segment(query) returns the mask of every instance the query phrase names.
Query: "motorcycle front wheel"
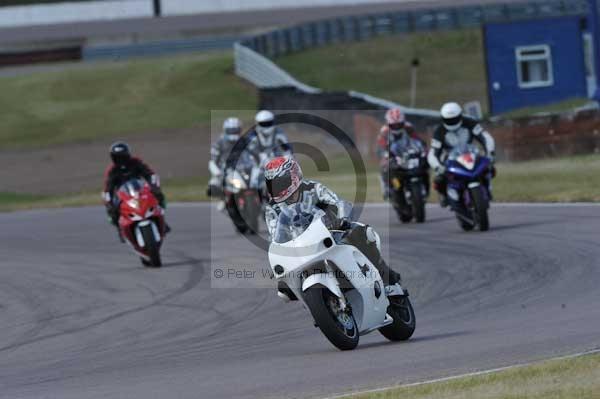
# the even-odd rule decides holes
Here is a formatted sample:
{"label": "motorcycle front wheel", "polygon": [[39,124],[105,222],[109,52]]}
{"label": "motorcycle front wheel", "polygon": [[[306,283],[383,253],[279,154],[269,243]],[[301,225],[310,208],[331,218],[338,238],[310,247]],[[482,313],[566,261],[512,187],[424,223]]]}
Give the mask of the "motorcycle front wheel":
{"label": "motorcycle front wheel", "polygon": [[147,266],[156,267],[161,267],[162,263],[160,255],[160,245],[156,242],[152,228],[149,224],[148,226],[141,227],[141,232],[144,240],[145,246],[149,256],[149,261]]}
{"label": "motorcycle front wheel", "polygon": [[242,214],[242,218],[245,223],[247,227],[247,233],[252,234],[258,234],[259,230],[259,219],[261,211],[261,207],[259,199],[257,193],[255,197],[247,198],[247,203]]}
{"label": "motorcycle front wheel", "polygon": [[395,191],[397,190],[391,190],[391,196],[393,207],[397,215],[399,220],[403,223],[409,223],[413,218],[412,209],[406,204],[406,200],[404,198],[404,192],[401,190]]}
{"label": "motorcycle front wheel", "polygon": [[488,214],[489,202],[484,192],[485,188],[483,186],[479,186],[472,189],[471,194],[473,202],[473,216],[476,221],[480,231],[485,231],[489,230],[489,219]]}
{"label": "motorcycle front wheel", "polygon": [[412,185],[411,188],[411,195],[412,207],[414,216],[417,223],[424,223],[426,218],[425,201],[423,196],[422,183],[419,182]]}
{"label": "motorcycle front wheel", "polygon": [[416,321],[413,307],[408,296],[395,296],[387,298],[391,301],[386,312],[393,318],[393,323],[387,326],[380,328],[379,332],[390,341],[401,341],[408,340],[414,333],[416,326]]}
{"label": "motorcycle front wheel", "polygon": [[306,303],[318,327],[329,341],[336,347],[341,350],[352,350],[358,345],[359,339],[359,335],[357,325],[353,315],[350,309],[341,310],[340,305],[340,299],[324,287],[310,287],[304,294]]}

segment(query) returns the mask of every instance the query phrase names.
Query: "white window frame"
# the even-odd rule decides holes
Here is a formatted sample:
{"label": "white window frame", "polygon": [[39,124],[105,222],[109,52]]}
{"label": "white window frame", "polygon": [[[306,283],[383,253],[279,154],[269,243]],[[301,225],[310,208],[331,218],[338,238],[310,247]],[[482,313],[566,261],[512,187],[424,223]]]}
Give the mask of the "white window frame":
{"label": "white window frame", "polygon": [[594,40],[592,34],[587,32],[583,34],[584,58],[586,73],[586,79],[588,95],[589,99],[593,97],[596,91],[597,85],[597,80],[595,66],[596,61],[594,56],[595,52],[594,45]]}
{"label": "white window frame", "polygon": [[[554,84],[552,51],[549,45],[532,45],[528,46],[520,46],[515,48],[515,53],[517,73],[519,87],[525,89],[537,88],[553,86]],[[523,79],[521,65],[522,62],[533,61],[540,61],[538,60],[546,61],[548,66],[548,81],[524,82]],[[533,51],[543,51],[543,54],[537,55],[523,55],[522,52],[530,52]]]}

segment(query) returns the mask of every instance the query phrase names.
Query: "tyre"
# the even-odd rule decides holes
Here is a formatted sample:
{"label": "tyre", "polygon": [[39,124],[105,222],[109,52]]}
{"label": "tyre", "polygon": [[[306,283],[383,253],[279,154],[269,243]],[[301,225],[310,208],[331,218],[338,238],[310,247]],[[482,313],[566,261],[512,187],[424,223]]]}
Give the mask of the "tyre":
{"label": "tyre", "polygon": [[422,184],[420,183],[416,183],[412,185],[411,190],[412,212],[417,223],[424,223],[426,217],[425,202],[423,197]]}
{"label": "tyre", "polygon": [[240,234],[244,234],[247,232],[248,228],[243,215],[237,207],[236,205],[232,206],[228,205],[226,209],[229,216],[236,230]]}
{"label": "tyre", "polygon": [[413,216],[411,212],[406,212],[398,211],[398,216],[400,221],[405,224],[411,222],[411,221],[413,218]]}
{"label": "tyre", "polygon": [[471,223],[468,222],[464,220],[459,216],[457,214],[456,218],[459,225],[464,231],[468,232],[473,230],[475,226]]}
{"label": "tyre", "polygon": [[246,233],[248,229],[247,224],[246,226],[243,222],[239,223],[234,222],[235,227],[237,232],[241,234],[246,234]]}
{"label": "tyre", "polygon": [[143,239],[144,239],[145,247],[149,257],[149,266],[154,267],[161,267],[162,265],[160,254],[160,248],[159,243],[156,242],[152,229],[152,225],[141,227],[141,231]]}
{"label": "tyre", "polygon": [[471,194],[473,202],[473,216],[478,226],[480,231],[485,231],[489,230],[489,224],[488,211],[489,203],[487,198],[484,192],[485,188],[483,186],[479,186],[471,189]]}
{"label": "tyre", "polygon": [[315,286],[308,289],[304,294],[306,303],[318,327],[328,340],[336,347],[341,350],[352,350],[358,345],[359,339],[359,335],[357,325],[351,310],[348,308],[344,311],[339,308],[339,299],[327,289],[321,286]]}
{"label": "tyre", "polygon": [[407,205],[404,196],[404,190],[391,190],[390,195],[391,202],[394,209],[400,222],[404,223],[408,223],[413,219],[412,210]]}
{"label": "tyre", "polygon": [[260,203],[257,198],[247,198],[248,202],[243,213],[243,219],[247,227],[247,233],[252,234],[257,234],[259,230],[259,218],[261,211],[260,207]]}
{"label": "tyre", "polygon": [[390,303],[388,307],[387,312],[394,320],[392,324],[379,329],[380,333],[390,341],[401,341],[408,340],[413,335],[416,325],[416,321],[413,307],[408,296],[395,296],[393,297],[389,297]]}
{"label": "tyre", "polygon": [[140,260],[143,266],[148,267],[152,266],[151,265],[151,262],[143,257],[140,257]]}

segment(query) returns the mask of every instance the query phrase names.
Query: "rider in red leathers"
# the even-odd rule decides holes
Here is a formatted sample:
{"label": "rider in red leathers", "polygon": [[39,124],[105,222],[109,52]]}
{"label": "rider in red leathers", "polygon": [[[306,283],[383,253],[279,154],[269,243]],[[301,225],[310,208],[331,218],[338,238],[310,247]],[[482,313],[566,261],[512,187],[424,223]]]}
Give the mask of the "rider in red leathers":
{"label": "rider in red leathers", "polygon": [[[153,193],[159,202],[160,206],[164,209],[166,205],[165,197],[160,188],[160,181],[158,175],[146,164],[139,158],[132,156],[128,145],[123,142],[116,142],[111,146],[110,153],[112,162],[107,168],[104,174],[104,189],[102,195],[106,210],[112,224],[116,227],[119,232],[119,236],[122,242],[123,240],[120,233],[118,222],[119,223],[120,212],[118,198],[115,194],[115,191],[128,180],[134,178],[142,178],[148,182],[152,189]],[[171,230],[167,224],[167,231]]]}

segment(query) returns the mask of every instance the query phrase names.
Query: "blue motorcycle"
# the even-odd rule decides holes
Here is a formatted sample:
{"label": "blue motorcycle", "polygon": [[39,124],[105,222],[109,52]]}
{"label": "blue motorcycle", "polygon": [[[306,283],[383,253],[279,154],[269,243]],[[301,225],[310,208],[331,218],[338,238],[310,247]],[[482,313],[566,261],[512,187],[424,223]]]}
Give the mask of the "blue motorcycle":
{"label": "blue motorcycle", "polygon": [[490,185],[493,167],[492,160],[481,153],[478,147],[470,144],[466,144],[453,149],[448,156],[446,163],[446,176],[448,181],[447,190],[447,197],[452,210],[456,215],[458,221],[463,230],[470,231],[477,227],[482,231],[487,231],[489,227],[488,211],[491,199],[491,189]]}

